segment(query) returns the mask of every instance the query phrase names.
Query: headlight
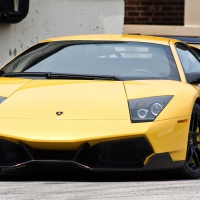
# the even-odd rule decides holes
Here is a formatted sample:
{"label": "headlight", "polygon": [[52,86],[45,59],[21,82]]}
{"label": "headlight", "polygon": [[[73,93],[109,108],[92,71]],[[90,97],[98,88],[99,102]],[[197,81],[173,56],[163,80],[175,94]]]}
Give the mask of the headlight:
{"label": "headlight", "polygon": [[169,102],[172,98],[174,96],[161,96],[159,97],[143,98],[139,99],[129,100],[129,105],[131,120],[133,122],[147,122],[154,121],[155,119]]}
{"label": "headlight", "polygon": [[4,97],[0,97],[0,104],[7,98]]}

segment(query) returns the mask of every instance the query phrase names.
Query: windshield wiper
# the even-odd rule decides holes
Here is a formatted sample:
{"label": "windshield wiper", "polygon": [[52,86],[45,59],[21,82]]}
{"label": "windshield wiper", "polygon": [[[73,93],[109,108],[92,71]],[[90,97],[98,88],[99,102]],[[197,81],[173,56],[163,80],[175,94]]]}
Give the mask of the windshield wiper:
{"label": "windshield wiper", "polygon": [[15,72],[11,73],[6,73],[2,76],[7,77],[47,77],[48,75],[48,73],[44,72]]}
{"label": "windshield wiper", "polygon": [[49,73],[47,77],[47,79],[77,79],[92,80],[122,80],[114,76],[105,75],[101,75],[85,74],[72,74],[56,73]]}
{"label": "windshield wiper", "polygon": [[47,79],[71,79],[94,80],[115,80],[119,81],[122,80],[114,76],[102,75],[78,74],[70,74],[60,73],[42,72],[16,72],[14,73],[6,73],[5,72],[4,77],[45,77]]}

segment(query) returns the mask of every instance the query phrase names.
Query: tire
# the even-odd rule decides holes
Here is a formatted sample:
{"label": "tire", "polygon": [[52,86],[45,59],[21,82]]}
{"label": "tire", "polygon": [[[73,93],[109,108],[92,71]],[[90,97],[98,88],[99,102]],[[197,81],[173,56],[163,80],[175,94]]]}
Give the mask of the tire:
{"label": "tire", "polygon": [[199,105],[195,103],[193,109],[191,117],[190,125],[189,130],[188,143],[187,148],[186,157],[183,168],[180,170],[182,177],[186,178],[195,179],[200,177],[200,107]]}

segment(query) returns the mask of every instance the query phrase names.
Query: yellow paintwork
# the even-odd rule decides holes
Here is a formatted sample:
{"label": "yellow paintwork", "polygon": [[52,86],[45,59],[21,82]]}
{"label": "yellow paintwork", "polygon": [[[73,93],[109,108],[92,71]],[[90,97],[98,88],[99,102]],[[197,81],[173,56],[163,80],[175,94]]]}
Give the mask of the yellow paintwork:
{"label": "yellow paintwork", "polygon": [[[179,159],[176,160],[183,160],[185,156],[185,151],[187,140],[187,133],[189,125],[189,117],[154,122],[142,123],[130,123],[130,120],[66,120],[32,119],[0,118],[0,124],[5,124],[1,129],[1,136],[5,138],[19,139],[33,148],[46,149],[77,149],[83,142],[88,141],[91,146],[99,142],[117,139],[133,138],[140,136],[145,136],[150,141],[155,153],[169,152],[173,154],[175,152],[179,153]],[[177,124],[177,120],[188,118],[188,123]],[[13,127],[9,127],[11,123]]]}
{"label": "yellow paintwork", "polygon": [[[178,40],[148,36],[120,35],[95,35],[91,36],[72,36],[48,39],[41,42],[46,42],[68,40],[98,40],[121,41],[135,41],[155,43],[170,46],[178,68],[181,79],[181,81],[159,80],[123,81],[85,80],[34,80],[22,78],[0,78],[0,96],[9,97],[0,106],[0,138],[11,140],[17,143],[19,140],[34,148],[43,149],[68,149],[75,150],[86,141],[91,145],[104,141],[119,139],[132,138],[140,136],[146,137],[154,149],[154,153],[158,153],[169,152],[174,161],[184,160],[186,152],[189,126],[191,113],[194,103],[199,96],[199,91],[198,87],[187,84],[180,60],[176,51],[174,45]],[[131,123],[127,100],[130,99],[165,95],[173,95],[173,98],[156,119],[154,122],[136,123]],[[62,111],[63,115],[59,116],[55,115],[57,111]],[[150,156],[145,162],[146,163],[150,160]],[[182,124],[177,122],[183,120]]]}
{"label": "yellow paintwork", "polygon": [[[113,81],[100,81],[78,80],[71,81],[69,80],[35,80],[22,87],[15,93],[11,97],[4,101],[0,107],[0,118],[8,117],[17,118],[21,118],[62,119],[78,119],[76,120],[92,119],[96,120],[103,119],[110,119],[114,120],[123,119],[130,119],[129,114],[128,106],[126,96],[124,89],[123,82]],[[58,116],[56,115],[56,111],[62,111],[64,115]],[[27,104],[27,102],[31,102],[31,104]],[[40,101],[37,100],[39,96]],[[16,108],[16,102],[18,103]]]}
{"label": "yellow paintwork", "polygon": [[200,47],[199,44],[188,44],[188,46],[192,47],[198,50],[199,51],[200,51]]}
{"label": "yellow paintwork", "polygon": [[[198,97],[198,93],[197,89],[193,86],[192,85],[176,81],[156,80],[145,80],[141,81],[127,81],[124,83],[126,90],[128,99],[131,99],[145,97],[162,96],[171,95],[175,96],[173,98],[167,106],[159,115],[155,120],[156,121],[165,120],[165,119],[182,117],[191,115],[192,108],[195,101]],[[184,102],[192,102],[191,104],[187,103]]]}
{"label": "yellow paintwork", "polygon": [[25,79],[11,78],[7,78],[1,77],[0,80],[1,84],[0,82],[0,96],[4,97],[8,97],[17,90],[21,87],[25,85],[27,83],[31,81],[30,79]]}
{"label": "yellow paintwork", "polygon": [[[184,159],[187,141],[187,136],[192,106],[192,104],[185,105],[185,102],[179,99],[186,99],[194,102],[197,97],[197,90],[191,85],[176,81],[156,80],[132,81],[124,81],[124,87],[121,81],[102,81],[80,80],[40,80],[16,79],[18,81],[10,87],[10,97],[0,105],[0,124],[4,124],[0,128],[0,135],[5,138],[9,138],[15,141],[18,139],[34,148],[45,149],[77,149],[84,141],[88,141],[91,146],[99,142],[117,139],[137,137],[142,135],[148,138],[154,149],[155,153],[170,152],[172,156],[175,160]],[[130,123],[129,109],[127,103],[127,98],[129,99],[153,96],[159,96],[162,95],[174,95],[174,97],[154,122],[142,123]],[[4,78],[0,81],[0,85],[5,83],[12,82],[12,78]],[[64,111],[63,115],[59,117],[54,113],[57,111]],[[188,119],[186,123],[178,123],[178,120]],[[13,94],[13,88],[19,87],[18,91]],[[40,102],[36,101],[39,95]],[[18,85],[23,82],[24,86]],[[123,87],[127,88],[125,93]],[[192,96],[187,96],[189,92]],[[47,99],[50,95],[52,99]],[[32,102],[28,105],[26,102]],[[0,93],[3,92],[1,87]],[[8,88],[6,93],[9,94]],[[173,89],[170,84],[173,84]],[[18,106],[16,108],[16,101]],[[177,109],[177,102],[179,106]]]}
{"label": "yellow paintwork", "polygon": [[101,41],[135,41],[142,42],[155,43],[165,45],[169,45],[169,38],[156,37],[150,36],[130,35],[107,35],[103,34],[105,35],[89,35],[71,36],[59,37],[55,38],[51,38],[41,41],[42,43],[45,42],[61,41],[74,40],[82,40]]}

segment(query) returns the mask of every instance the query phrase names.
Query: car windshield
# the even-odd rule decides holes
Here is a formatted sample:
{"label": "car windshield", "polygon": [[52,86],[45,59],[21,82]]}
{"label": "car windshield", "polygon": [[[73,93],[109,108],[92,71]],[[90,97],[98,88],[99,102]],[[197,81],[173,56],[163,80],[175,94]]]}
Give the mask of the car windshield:
{"label": "car windshield", "polygon": [[177,80],[181,80],[171,51],[169,46],[140,42],[112,42],[104,41],[100,42],[90,41],[61,41],[57,42],[41,43],[32,47],[18,56],[1,69],[7,73],[42,72],[59,73],[81,75],[112,76],[120,78],[122,80],[158,79]]}

